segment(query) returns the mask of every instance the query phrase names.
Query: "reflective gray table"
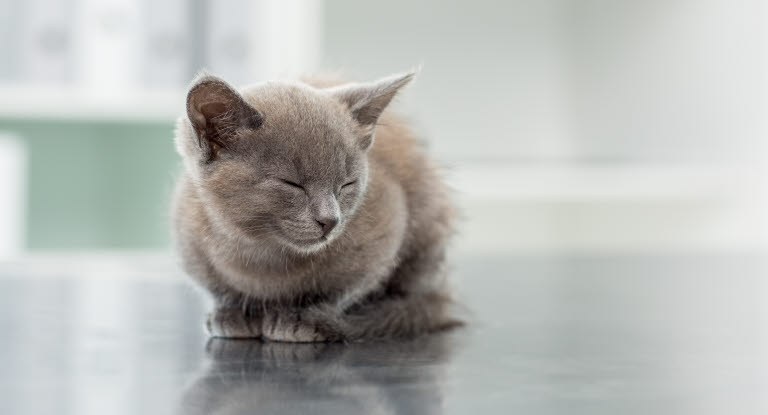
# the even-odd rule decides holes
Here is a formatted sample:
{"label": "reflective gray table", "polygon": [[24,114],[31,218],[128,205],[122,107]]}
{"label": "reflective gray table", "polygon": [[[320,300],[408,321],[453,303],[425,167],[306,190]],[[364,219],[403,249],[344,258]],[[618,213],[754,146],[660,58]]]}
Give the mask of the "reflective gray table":
{"label": "reflective gray table", "polygon": [[[768,414],[768,278],[766,262],[758,257],[480,258],[457,260],[454,272],[457,290],[471,314],[468,328],[411,341],[370,344],[287,344],[205,339],[201,328],[205,307],[203,297],[174,271],[135,259],[115,260],[95,271],[86,256],[78,266],[60,267],[55,262],[0,264],[0,414],[238,414],[242,413],[459,414],[515,413],[546,414]],[[111,275],[129,269],[137,278]]]}

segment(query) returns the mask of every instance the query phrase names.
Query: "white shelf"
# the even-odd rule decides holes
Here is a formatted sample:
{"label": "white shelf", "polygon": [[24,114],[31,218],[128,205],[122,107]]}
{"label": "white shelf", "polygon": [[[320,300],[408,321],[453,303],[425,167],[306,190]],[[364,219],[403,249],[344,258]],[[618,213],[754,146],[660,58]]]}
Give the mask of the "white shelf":
{"label": "white shelf", "polygon": [[686,253],[711,253],[768,252],[768,188],[764,185],[768,179],[768,171],[758,166],[606,163],[566,164],[490,164],[458,165],[449,175],[463,219],[459,226],[460,236],[455,243],[457,252],[468,254],[505,254]]}
{"label": "white shelf", "polygon": [[448,170],[447,178],[459,197],[470,200],[539,202],[544,201],[616,201],[661,200],[674,201],[731,198],[752,194],[768,173],[756,167],[725,165],[629,163],[530,163],[465,163]]}
{"label": "white shelf", "polygon": [[139,89],[108,91],[86,89],[81,87],[0,85],[0,119],[65,120],[110,121],[122,121],[171,122],[184,111],[185,92],[181,89]]}

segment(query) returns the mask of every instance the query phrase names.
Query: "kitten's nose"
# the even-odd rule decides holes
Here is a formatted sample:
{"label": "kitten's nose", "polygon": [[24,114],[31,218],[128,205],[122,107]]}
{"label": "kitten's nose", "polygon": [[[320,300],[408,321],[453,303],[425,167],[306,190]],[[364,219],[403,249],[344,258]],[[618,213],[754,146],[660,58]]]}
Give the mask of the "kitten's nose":
{"label": "kitten's nose", "polygon": [[335,228],[339,221],[338,217],[327,216],[329,217],[320,217],[315,220],[321,225],[321,227],[323,232],[323,236],[326,236]]}

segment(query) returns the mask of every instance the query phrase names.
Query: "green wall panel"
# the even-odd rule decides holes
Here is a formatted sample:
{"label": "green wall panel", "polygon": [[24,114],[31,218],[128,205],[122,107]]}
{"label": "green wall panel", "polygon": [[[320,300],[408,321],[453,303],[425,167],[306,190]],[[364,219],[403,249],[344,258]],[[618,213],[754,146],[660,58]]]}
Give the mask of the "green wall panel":
{"label": "green wall panel", "polygon": [[174,150],[172,140],[173,123],[87,122],[53,121],[6,121],[0,121],[0,130],[9,131],[19,136],[25,144],[28,152],[27,237],[26,246],[30,250],[139,249],[156,249],[168,247],[170,239],[169,230],[169,202],[175,177],[180,167],[180,161]]}

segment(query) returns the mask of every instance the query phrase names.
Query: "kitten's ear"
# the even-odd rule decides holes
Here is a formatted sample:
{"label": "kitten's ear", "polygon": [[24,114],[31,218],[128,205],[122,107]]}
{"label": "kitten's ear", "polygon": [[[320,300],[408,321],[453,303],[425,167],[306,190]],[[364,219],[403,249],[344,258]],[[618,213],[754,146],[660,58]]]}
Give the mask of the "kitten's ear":
{"label": "kitten's ear", "polygon": [[216,157],[220,149],[225,148],[235,139],[238,131],[242,128],[256,129],[264,122],[261,114],[244,100],[238,92],[222,79],[212,76],[206,75],[199,78],[194,82],[187,95],[187,114],[197,136],[197,142],[206,160],[210,161]]}
{"label": "kitten's ear", "polygon": [[373,141],[373,133],[377,120],[399,90],[410,82],[416,75],[416,70],[406,73],[389,76],[373,82],[363,83],[353,83],[331,88],[328,91],[348,106],[355,120],[366,129],[366,133],[361,142],[363,149],[369,148]]}

